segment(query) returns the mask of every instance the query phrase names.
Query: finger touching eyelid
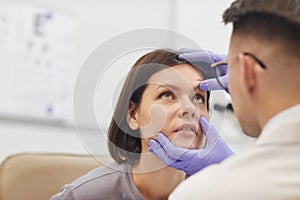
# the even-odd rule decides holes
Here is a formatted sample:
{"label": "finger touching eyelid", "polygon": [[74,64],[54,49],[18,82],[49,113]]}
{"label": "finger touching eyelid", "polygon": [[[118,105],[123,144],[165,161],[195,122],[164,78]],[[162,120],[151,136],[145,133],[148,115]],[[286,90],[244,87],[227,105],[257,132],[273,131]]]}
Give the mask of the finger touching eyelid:
{"label": "finger touching eyelid", "polygon": [[200,87],[199,86],[201,83],[202,82],[205,80],[199,79],[196,80],[198,81],[195,87],[194,86],[194,90],[197,90],[204,91],[199,89]]}
{"label": "finger touching eyelid", "polygon": [[205,91],[198,88],[200,87],[197,86],[195,87],[193,92],[196,94],[202,95],[206,100],[207,95],[207,91]]}
{"label": "finger touching eyelid", "polygon": [[199,84],[205,80],[203,79],[197,79],[198,83]]}

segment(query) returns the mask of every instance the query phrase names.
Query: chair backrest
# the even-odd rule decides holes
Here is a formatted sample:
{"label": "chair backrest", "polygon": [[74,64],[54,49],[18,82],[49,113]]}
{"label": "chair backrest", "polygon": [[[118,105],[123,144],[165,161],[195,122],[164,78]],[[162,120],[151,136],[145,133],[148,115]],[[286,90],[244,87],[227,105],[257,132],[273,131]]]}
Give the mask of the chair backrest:
{"label": "chair backrest", "polygon": [[[64,154],[17,154],[9,157],[2,162],[0,170],[0,200],[48,200],[54,194],[58,193],[63,185],[71,182],[80,176],[86,173],[92,169],[104,165],[102,163],[92,156]],[[108,156],[102,156],[99,160],[108,162],[112,159]]]}

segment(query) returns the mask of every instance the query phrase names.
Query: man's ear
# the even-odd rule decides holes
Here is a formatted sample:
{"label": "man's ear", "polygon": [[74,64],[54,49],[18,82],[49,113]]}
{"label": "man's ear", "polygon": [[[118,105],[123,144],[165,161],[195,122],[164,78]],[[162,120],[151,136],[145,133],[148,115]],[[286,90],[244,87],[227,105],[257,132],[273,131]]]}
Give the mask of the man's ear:
{"label": "man's ear", "polygon": [[132,130],[137,130],[139,128],[137,120],[137,107],[135,103],[131,101],[130,100],[127,116],[127,122],[129,126]]}
{"label": "man's ear", "polygon": [[256,70],[255,68],[257,63],[249,56],[248,56],[241,53],[238,56],[239,61],[241,64],[241,70],[242,86],[244,90],[246,93],[250,93],[253,92],[254,89],[256,84]]}

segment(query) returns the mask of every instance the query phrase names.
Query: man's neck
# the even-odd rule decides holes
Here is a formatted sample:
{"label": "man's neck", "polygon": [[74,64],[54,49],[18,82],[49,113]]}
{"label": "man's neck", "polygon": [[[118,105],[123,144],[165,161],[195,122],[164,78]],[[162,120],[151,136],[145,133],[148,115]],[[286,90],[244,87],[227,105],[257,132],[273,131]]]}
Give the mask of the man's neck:
{"label": "man's neck", "polygon": [[263,109],[261,109],[261,114],[259,114],[259,120],[261,127],[264,127],[268,121],[277,115],[281,112],[289,108],[300,104],[300,100],[299,102],[300,97],[298,98],[292,98],[291,96],[291,99],[287,99],[285,102],[284,100],[278,101],[274,100],[272,104],[270,104]]}

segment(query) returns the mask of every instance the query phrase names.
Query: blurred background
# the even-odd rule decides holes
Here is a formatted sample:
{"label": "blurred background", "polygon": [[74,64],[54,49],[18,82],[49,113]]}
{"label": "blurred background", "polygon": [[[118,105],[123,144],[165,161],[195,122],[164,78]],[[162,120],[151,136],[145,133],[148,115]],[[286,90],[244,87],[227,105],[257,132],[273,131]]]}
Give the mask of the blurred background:
{"label": "blurred background", "polygon": [[[219,53],[226,53],[228,48],[231,26],[225,26],[222,22],[222,13],[230,4],[233,0],[154,0],[150,1],[142,0],[108,0],[0,0],[0,160],[14,153],[29,152],[57,152],[87,154],[108,154],[106,142],[106,132],[113,110],[113,97],[117,95],[113,86],[125,75],[137,58],[144,54],[145,50],[135,51],[117,58],[110,64],[116,69],[122,68],[122,73],[117,74],[113,72],[107,74],[105,85],[107,90],[101,90],[100,86],[95,92],[95,115],[99,123],[99,127],[90,124],[84,112],[75,123],[73,113],[73,94],[76,78],[82,65],[93,51],[104,42],[119,34],[142,28],[157,28],[175,31],[186,36],[196,42],[203,48]],[[221,90],[213,93],[211,105],[211,121],[217,128],[222,136],[236,153],[249,148],[255,139],[244,136],[230,107],[230,96]],[[176,43],[175,38],[169,38],[169,42]],[[109,97],[106,104],[104,98]],[[108,94],[109,89],[114,92]]]}

